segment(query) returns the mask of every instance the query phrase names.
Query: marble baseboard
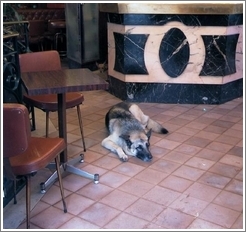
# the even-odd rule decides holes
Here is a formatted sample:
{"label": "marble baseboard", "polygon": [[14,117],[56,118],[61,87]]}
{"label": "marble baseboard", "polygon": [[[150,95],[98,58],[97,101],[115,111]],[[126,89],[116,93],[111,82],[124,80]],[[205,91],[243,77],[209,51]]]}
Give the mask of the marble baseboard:
{"label": "marble baseboard", "polygon": [[125,82],[111,76],[110,75],[108,79],[109,83],[109,92],[113,95],[119,98],[124,101],[135,102],[163,103],[184,104],[221,104],[236,98],[243,96],[243,78],[222,85],[218,84],[185,84],[163,83],[139,83]]}

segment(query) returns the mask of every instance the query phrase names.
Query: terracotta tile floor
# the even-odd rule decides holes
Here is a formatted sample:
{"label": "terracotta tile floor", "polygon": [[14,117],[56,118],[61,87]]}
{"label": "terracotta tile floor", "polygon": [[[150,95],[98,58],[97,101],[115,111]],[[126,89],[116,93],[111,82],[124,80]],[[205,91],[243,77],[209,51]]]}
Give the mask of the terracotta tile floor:
{"label": "terracotta tile floor", "polygon": [[[104,117],[109,107],[121,101],[105,91],[84,92],[85,100],[81,109],[83,117],[84,131],[86,143],[85,162],[75,165],[81,169],[91,173],[98,173],[100,176],[98,184],[87,178],[72,174],[65,175],[63,179],[68,210],[67,214],[63,212],[58,182],[51,186],[32,210],[31,217],[31,228],[36,229],[189,229],[244,229],[243,201],[243,98],[236,99],[221,105],[183,105],[171,104],[139,103],[142,110],[169,130],[169,134],[161,135],[153,133],[151,139],[151,150],[154,157],[152,161],[147,163],[133,157],[127,162],[121,162],[116,155],[103,148],[100,143],[106,135]],[[67,113],[68,143],[68,151],[69,159],[78,157],[83,151],[76,113],[76,109],[69,109]],[[57,127],[57,114],[53,113],[50,117],[53,124]],[[19,225],[18,229],[25,228],[25,220]],[[49,136],[57,136],[56,130]],[[38,184],[33,176],[33,183]]]}

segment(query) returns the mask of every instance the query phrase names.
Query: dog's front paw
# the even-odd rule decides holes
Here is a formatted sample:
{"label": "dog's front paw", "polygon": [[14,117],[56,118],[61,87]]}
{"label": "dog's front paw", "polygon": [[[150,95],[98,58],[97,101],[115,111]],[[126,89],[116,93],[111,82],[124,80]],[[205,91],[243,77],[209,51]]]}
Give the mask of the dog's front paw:
{"label": "dog's front paw", "polygon": [[124,157],[120,157],[120,160],[124,162],[127,162],[128,160],[128,156],[126,155],[122,156]]}
{"label": "dog's front paw", "polygon": [[128,157],[120,147],[118,150],[117,148],[118,157],[119,155],[120,160],[124,162],[128,161]]}

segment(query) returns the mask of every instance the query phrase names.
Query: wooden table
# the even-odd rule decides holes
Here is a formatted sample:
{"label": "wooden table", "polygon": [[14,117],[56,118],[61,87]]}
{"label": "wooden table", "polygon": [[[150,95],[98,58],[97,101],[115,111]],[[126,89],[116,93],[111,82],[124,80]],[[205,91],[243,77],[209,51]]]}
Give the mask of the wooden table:
{"label": "wooden table", "polygon": [[[28,95],[51,94],[57,94],[58,100],[58,117],[59,133],[59,137],[64,138],[67,143],[66,111],[65,97],[66,92],[78,92],[83,91],[102,90],[106,90],[108,87],[108,83],[100,77],[88,69],[80,69],[64,69],[53,71],[34,72],[24,73],[21,74],[21,78]],[[67,154],[67,149],[61,153],[60,158],[64,171],[66,171],[89,178],[94,179],[95,183],[98,183],[98,174],[93,175],[72,166],[77,162],[77,160],[68,161]],[[53,176],[47,180],[47,182],[41,187],[41,191],[44,192],[47,185],[52,181],[57,178],[56,171]]]}

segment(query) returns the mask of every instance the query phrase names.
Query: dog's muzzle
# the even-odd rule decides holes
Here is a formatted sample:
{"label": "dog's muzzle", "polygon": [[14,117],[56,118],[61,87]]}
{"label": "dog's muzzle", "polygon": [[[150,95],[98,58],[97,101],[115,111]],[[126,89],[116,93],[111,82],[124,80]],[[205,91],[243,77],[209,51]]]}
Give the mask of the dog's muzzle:
{"label": "dog's muzzle", "polygon": [[149,151],[144,151],[140,152],[137,152],[139,153],[135,156],[138,158],[146,162],[147,162],[151,161],[153,157]]}

